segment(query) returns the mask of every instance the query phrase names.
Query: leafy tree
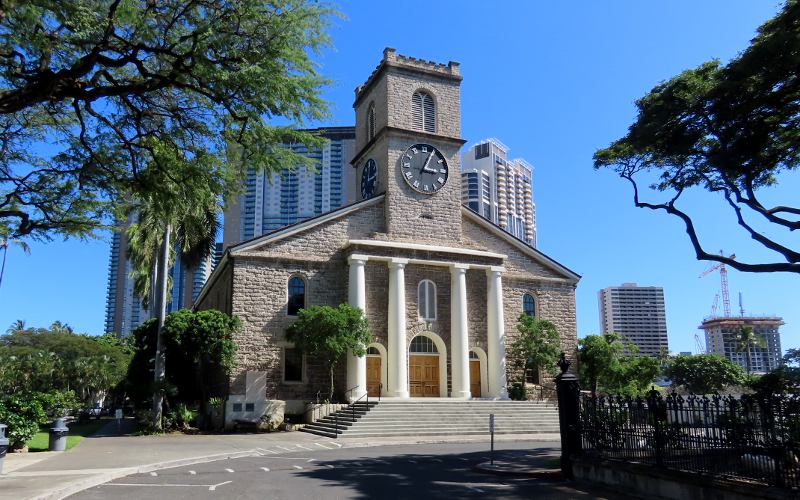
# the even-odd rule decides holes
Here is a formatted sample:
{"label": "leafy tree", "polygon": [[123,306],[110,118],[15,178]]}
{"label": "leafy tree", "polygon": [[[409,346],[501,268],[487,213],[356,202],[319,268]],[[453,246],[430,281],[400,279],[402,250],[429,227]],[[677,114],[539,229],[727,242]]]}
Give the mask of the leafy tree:
{"label": "leafy tree", "polygon": [[616,334],[605,334],[603,335],[590,335],[579,340],[577,354],[579,374],[581,380],[589,386],[593,396],[596,395],[601,382],[609,378],[609,374],[619,370],[619,360],[623,354],[624,346]]}
{"label": "leafy tree", "polygon": [[366,348],[371,339],[371,335],[367,320],[360,309],[346,304],[341,304],[336,308],[328,306],[313,306],[307,309],[300,309],[297,320],[286,330],[286,337],[288,341],[293,342],[295,347],[304,353],[320,360],[327,366],[330,376],[330,388],[329,399],[333,399],[334,389],[334,372],[336,367],[349,350],[356,356],[365,356]]}
{"label": "leafy tree", "polygon": [[800,368],[800,348],[789,348],[786,352],[783,358],[784,363],[791,366]]}
{"label": "leafy tree", "polygon": [[767,348],[767,343],[764,337],[756,334],[751,326],[747,325],[743,325],[736,334],[734,340],[735,350],[740,353],[743,352],[746,354],[746,370],[748,375],[751,374],[752,360],[752,348]]}
{"label": "leafy tree", "polygon": [[681,355],[673,357],[665,371],[665,375],[672,380],[673,386],[682,386],[692,393],[701,394],[720,392],[724,387],[743,383],[747,378],[746,374],[742,368],[721,356],[713,354],[701,354],[699,355]]}
{"label": "leafy tree", "polygon": [[510,347],[511,358],[521,373],[521,383],[525,384],[525,371],[529,369],[542,369],[553,376],[558,370],[556,366],[561,350],[560,337],[555,324],[550,321],[537,318],[523,313],[518,320],[517,328],[520,334]]}
{"label": "leafy tree", "polygon": [[789,393],[796,394],[800,393],[800,367],[787,366],[783,365],[761,376],[754,379],[749,385],[760,394],[765,395],[769,395],[783,393]]}
{"label": "leafy tree", "polygon": [[[239,319],[215,310],[207,310],[195,312],[185,309],[168,314],[164,324],[165,380],[159,387],[176,402],[194,403],[207,401],[210,395],[221,395],[227,385],[227,376],[234,368],[236,345],[232,337],[240,327]],[[144,401],[152,397],[155,385],[153,374],[156,345],[157,319],[150,319],[138,327],[132,334],[135,353],[129,367],[125,387],[126,391],[137,405],[141,406]]]}
{"label": "leafy tree", "polygon": [[[171,174],[177,184],[190,180],[164,160],[164,151],[180,152],[235,189],[243,172],[241,165],[272,171],[284,165],[306,164],[304,157],[277,145],[296,142],[318,145],[321,141],[311,134],[273,124],[278,116],[298,125],[328,114],[319,92],[326,80],[319,75],[311,57],[329,42],[325,32],[333,12],[325,4],[311,0],[165,0],[10,0],[3,2],[0,18],[0,233],[7,238],[50,239],[53,235],[86,237],[109,220],[108,214],[120,215],[130,199],[161,192],[160,178]],[[33,147],[44,142],[48,147]]]}
{"label": "leafy tree", "polygon": [[[679,218],[683,223],[698,259],[722,262],[738,270],[748,272],[800,272],[800,249],[788,243],[787,235],[800,228],[800,206],[768,205],[758,194],[760,189],[775,185],[781,172],[796,170],[800,159],[800,80],[796,77],[800,63],[800,1],[788,0],[778,15],[761,26],[748,48],[724,66],[717,59],[686,71],[657,86],[637,102],[638,116],[626,135],[593,155],[595,168],[610,168],[632,184],[634,206],[668,213]],[[723,198],[740,230],[773,256],[762,262],[749,262],[707,251],[703,246],[690,214],[678,207],[680,199],[685,192],[698,187],[719,195]],[[654,180],[651,189],[668,194],[665,201],[657,203],[641,200],[637,178]]]}
{"label": "leafy tree", "polygon": [[56,390],[73,390],[84,404],[91,404],[116,386],[124,378],[131,355],[130,349],[121,345],[110,344],[104,337],[96,337],[75,334],[64,328],[64,323],[56,322],[57,330],[36,328],[23,330],[14,330],[0,338],[0,392],[8,394],[27,392],[50,392]]}
{"label": "leafy tree", "polygon": [[579,376],[589,387],[594,397],[601,388],[604,392],[620,394],[639,394],[646,390],[660,371],[659,362],[656,358],[645,356],[638,356],[638,350],[634,344],[627,344],[621,341],[619,335],[612,333],[607,333],[603,335],[590,335],[579,340],[577,353]]}

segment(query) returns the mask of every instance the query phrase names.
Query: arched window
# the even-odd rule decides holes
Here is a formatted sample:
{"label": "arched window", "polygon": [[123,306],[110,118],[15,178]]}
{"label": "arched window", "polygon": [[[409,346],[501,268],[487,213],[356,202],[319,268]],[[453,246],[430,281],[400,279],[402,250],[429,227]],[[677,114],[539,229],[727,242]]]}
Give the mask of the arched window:
{"label": "arched window", "polygon": [[369,106],[367,116],[367,141],[371,141],[375,135],[375,107],[373,102]]}
{"label": "arched window", "polygon": [[418,286],[418,311],[420,319],[431,321],[436,320],[436,285],[430,280],[421,280]]}
{"label": "arched window", "polygon": [[366,353],[367,355],[372,356],[379,356],[380,354],[379,350],[375,347],[368,347]]}
{"label": "arched window", "polygon": [[290,279],[288,283],[288,292],[287,315],[296,316],[301,308],[305,308],[305,290],[306,286],[305,282],[302,278],[295,276]]}
{"label": "arched window", "polygon": [[536,316],[535,309],[535,302],[533,296],[529,294],[524,294],[523,299],[523,310],[524,314],[531,316]]}
{"label": "arched window", "polygon": [[415,129],[422,130],[426,132],[435,133],[435,108],[433,99],[431,95],[422,91],[418,91],[413,94],[412,101],[412,114]]}
{"label": "arched window", "polygon": [[409,353],[437,353],[438,351],[435,345],[431,339],[423,335],[417,335],[412,341],[409,348]]}
{"label": "arched window", "polygon": [[479,360],[479,358],[476,352],[471,350],[469,352],[468,358],[471,360]]}

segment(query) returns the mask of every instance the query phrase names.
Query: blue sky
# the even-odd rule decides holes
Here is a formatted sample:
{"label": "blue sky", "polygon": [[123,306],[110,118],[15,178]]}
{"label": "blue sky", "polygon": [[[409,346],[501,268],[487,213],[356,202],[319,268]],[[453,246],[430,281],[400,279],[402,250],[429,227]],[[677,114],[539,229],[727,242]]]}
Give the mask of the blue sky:
{"label": "blue sky", "polygon": [[[469,143],[495,136],[511,148],[511,154],[533,163],[539,249],[584,276],[577,289],[578,336],[598,333],[597,290],[626,282],[664,287],[671,350],[692,351],[698,324],[707,316],[720,285],[718,272],[701,279],[697,276],[711,265],[696,260],[681,224],[675,218],[633,207],[630,187],[611,172],[592,170],[592,152],[623,135],[635,116],[634,101],[661,81],[712,58],[729,59],[747,46],[759,25],[779,11],[780,2],[751,0],[647,2],[634,1],[528,2],[429,1],[387,2],[346,1],[338,4],[346,18],[335,22],[331,32],[335,46],[318,57],[321,72],[335,81],[324,93],[332,106],[332,119],[307,126],[353,124],[353,90],[377,66],[385,46],[395,47],[401,54],[443,62],[460,61],[462,73],[462,135]],[[12,247],[0,293],[0,328],[19,318],[36,327],[61,319],[81,331],[100,333],[103,327],[109,247],[107,241],[33,243],[30,257]],[[738,312],[738,292],[742,292],[746,313],[780,315],[786,320],[782,336],[783,348],[800,346],[800,276],[785,274],[748,274],[729,271],[732,307]],[[694,215],[707,248],[755,258],[766,257],[731,225],[731,215],[719,199],[699,193],[690,195],[685,206]],[[764,196],[796,206],[800,175],[786,176]],[[785,242],[800,247],[796,236]]]}

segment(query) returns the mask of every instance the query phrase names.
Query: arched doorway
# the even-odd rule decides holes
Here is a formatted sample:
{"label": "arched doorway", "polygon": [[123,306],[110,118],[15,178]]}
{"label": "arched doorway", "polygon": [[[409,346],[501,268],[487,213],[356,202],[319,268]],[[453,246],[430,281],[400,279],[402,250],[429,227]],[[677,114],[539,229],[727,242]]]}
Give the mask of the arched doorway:
{"label": "arched doorway", "polygon": [[374,397],[380,396],[384,386],[383,381],[383,367],[382,354],[376,345],[370,345],[367,349],[366,357],[367,367],[367,391],[369,396]]}
{"label": "arched doorway", "polygon": [[479,357],[475,351],[470,350],[469,353],[470,391],[472,397],[481,397],[481,365]]}
{"label": "arched doorway", "polygon": [[409,389],[411,397],[439,397],[441,392],[440,377],[440,354],[432,338],[421,334],[412,339],[409,349]]}

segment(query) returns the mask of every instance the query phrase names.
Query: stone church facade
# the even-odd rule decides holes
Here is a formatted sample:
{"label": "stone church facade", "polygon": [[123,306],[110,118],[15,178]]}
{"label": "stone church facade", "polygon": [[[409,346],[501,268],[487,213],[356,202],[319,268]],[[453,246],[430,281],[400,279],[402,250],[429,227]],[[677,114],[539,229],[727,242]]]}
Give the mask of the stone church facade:
{"label": "stone church facade", "polygon": [[359,202],[229,248],[195,303],[197,309],[213,308],[240,317],[243,327],[237,335],[237,366],[229,384],[234,418],[258,411],[265,401],[278,400],[297,403],[315,399],[318,390],[326,388],[327,374],[317,362],[299,354],[285,339],[285,329],[295,320],[298,307],[349,303],[365,311],[373,338],[365,357],[350,356],[337,377],[338,389],[352,400],[363,395],[403,398],[416,397],[505,398],[509,371],[505,350],[517,335],[517,320],[524,311],[556,323],[565,352],[573,352],[577,340],[574,291],[580,276],[461,205],[460,149],[464,142],[460,136],[460,73],[458,63],[439,64],[399,55],[387,48],[381,63],[355,92],[356,152],[352,162],[360,188]]}

